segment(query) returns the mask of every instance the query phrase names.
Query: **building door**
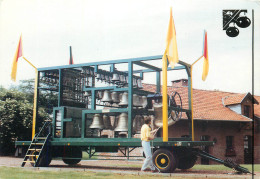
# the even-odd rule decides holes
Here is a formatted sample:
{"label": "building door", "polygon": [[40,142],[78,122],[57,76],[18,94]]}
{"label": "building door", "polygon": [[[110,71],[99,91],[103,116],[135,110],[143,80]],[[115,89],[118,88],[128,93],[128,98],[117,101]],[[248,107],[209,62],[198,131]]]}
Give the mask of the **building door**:
{"label": "building door", "polygon": [[244,136],[244,164],[252,164],[252,136],[248,135]]}
{"label": "building door", "polygon": [[[204,165],[209,165],[209,159],[205,158],[201,158],[201,164]],[[202,135],[204,136],[201,136],[200,140],[201,138],[201,141],[209,141],[210,137],[211,136],[206,135]],[[201,149],[207,153],[209,153],[209,146],[202,146],[202,148]]]}

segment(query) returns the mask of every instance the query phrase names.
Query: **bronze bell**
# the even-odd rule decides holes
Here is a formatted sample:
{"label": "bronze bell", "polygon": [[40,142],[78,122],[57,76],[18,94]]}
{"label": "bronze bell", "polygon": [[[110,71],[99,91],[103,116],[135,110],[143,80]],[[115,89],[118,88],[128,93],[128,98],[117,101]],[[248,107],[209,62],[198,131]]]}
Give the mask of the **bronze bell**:
{"label": "bronze bell", "polygon": [[89,128],[94,129],[103,129],[105,127],[104,124],[103,120],[100,115],[101,114],[95,114],[93,118],[93,121]]}
{"label": "bronze bell", "polygon": [[103,102],[111,102],[112,100],[110,91],[106,90],[105,90],[103,94],[103,96],[101,100]]}
{"label": "bronze bell", "polygon": [[97,74],[96,78],[98,82],[101,78],[101,74]]}
{"label": "bronze bell", "polygon": [[140,115],[136,115],[133,121],[133,132],[136,133],[141,133],[141,128],[144,123],[144,118]]}
{"label": "bronze bell", "polygon": [[112,81],[117,82],[115,81],[119,81],[119,75],[115,73],[113,75]]}
{"label": "bronze bell", "polygon": [[142,84],[142,80],[140,79],[138,79],[137,82],[137,87],[139,88],[143,88]]}
{"label": "bronze bell", "polygon": [[[155,119],[154,123],[156,125],[154,126],[161,127],[163,126],[162,113],[162,103],[154,103],[153,105],[154,109]],[[168,118],[168,126],[170,126],[174,124],[176,124],[174,123],[178,120],[175,118],[175,120],[172,119],[174,118],[170,116],[175,116],[176,118],[175,112],[174,111],[170,112],[174,114],[171,114]]]}
{"label": "bronze bell", "polygon": [[119,98],[119,94],[116,92],[112,92],[111,95],[112,101],[115,103],[119,103],[120,102]]}
{"label": "bronze bell", "polygon": [[140,97],[142,98],[142,107],[145,108],[146,108],[147,104],[148,104],[147,99],[147,97],[145,96]]}
{"label": "bronze bell", "polygon": [[137,87],[137,81],[134,77],[133,80],[133,87]]}
{"label": "bronze bell", "polygon": [[110,121],[112,125],[112,129],[116,128],[118,120],[117,121],[116,116],[110,116]]}
{"label": "bronze bell", "polygon": [[110,122],[110,117],[107,115],[103,115],[103,120],[105,128],[106,129],[112,129],[111,120]]}
{"label": "bronze bell", "polygon": [[119,105],[122,106],[127,106],[128,104],[128,93],[126,92],[124,92],[120,101]]}
{"label": "bronze bell", "polygon": [[138,107],[142,106],[141,105],[140,99],[138,95],[134,94],[133,95],[133,106]]}
{"label": "bronze bell", "polygon": [[117,126],[114,130],[115,132],[124,131],[128,131],[128,117],[127,113],[123,113],[121,114],[120,114]]}
{"label": "bronze bell", "polygon": [[102,99],[103,97],[103,92],[102,91],[98,91],[97,94],[97,96],[95,96],[99,99]]}

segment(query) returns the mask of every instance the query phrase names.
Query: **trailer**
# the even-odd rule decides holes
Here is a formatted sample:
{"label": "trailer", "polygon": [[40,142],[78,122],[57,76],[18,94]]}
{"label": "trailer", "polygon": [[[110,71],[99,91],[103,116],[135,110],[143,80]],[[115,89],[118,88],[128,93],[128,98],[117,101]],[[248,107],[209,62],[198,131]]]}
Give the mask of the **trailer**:
{"label": "trailer", "polygon": [[[191,65],[181,61],[173,69],[167,66],[166,71],[178,72],[180,70],[187,72],[188,82],[188,94],[189,102],[187,110],[183,107],[181,97],[177,92],[167,95],[168,105],[167,103],[168,119],[162,119],[162,113],[161,74],[164,69],[160,66],[162,59],[162,55],[146,57],[79,64],[42,68],[38,68],[36,83],[36,97],[42,92],[54,92],[58,95],[57,106],[53,108],[53,115],[52,120],[46,120],[40,130],[34,133],[32,141],[16,141],[16,146],[18,149],[23,147],[27,148],[22,166],[29,163],[36,167],[48,166],[53,158],[60,157],[65,163],[70,165],[79,163],[82,158],[82,151],[86,151],[90,158],[99,152],[106,153],[116,153],[119,151],[128,159],[132,157],[130,153],[141,146],[141,141],[138,135],[143,122],[144,117],[148,116],[152,117],[156,127],[162,127],[163,130],[168,130],[168,125],[173,125],[181,120],[183,114],[187,115],[188,121],[187,129],[190,133],[184,137],[180,137],[168,138],[168,136],[157,136],[153,141],[153,163],[160,172],[173,172],[176,168],[183,169],[187,169],[192,168],[195,164],[198,156],[204,157],[208,158],[244,173],[249,173],[249,171],[229,160],[220,160],[200,150],[201,146],[214,146],[214,141],[194,141],[192,110],[192,84]],[[145,77],[157,86],[155,90],[144,88],[142,81]],[[34,122],[34,126],[37,125],[37,107],[38,101],[36,98],[36,113]],[[163,121],[167,120],[167,125]]]}

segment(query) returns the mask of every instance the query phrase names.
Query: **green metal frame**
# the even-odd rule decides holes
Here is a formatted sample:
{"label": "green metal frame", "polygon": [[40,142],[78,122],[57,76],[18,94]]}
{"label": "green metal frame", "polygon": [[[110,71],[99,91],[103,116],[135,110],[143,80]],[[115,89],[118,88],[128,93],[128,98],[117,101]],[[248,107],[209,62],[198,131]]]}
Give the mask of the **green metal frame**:
{"label": "green metal frame", "polygon": [[[77,64],[61,66],[42,68],[38,69],[39,73],[52,70],[59,70],[59,86],[57,90],[59,92],[58,101],[58,107],[54,108],[54,110],[62,110],[61,137],[56,139],[54,132],[55,132],[56,115],[54,111],[54,116],[52,134],[51,145],[56,146],[62,145],[81,146],[115,146],[136,147],[140,147],[141,143],[140,139],[136,138],[132,138],[132,120],[135,115],[139,113],[145,111],[133,109],[133,94],[135,93],[148,94],[149,92],[137,89],[133,87],[132,81],[133,77],[143,79],[143,73],[154,72],[156,73],[156,92],[160,92],[161,85],[160,74],[162,69],[146,63],[147,61],[161,60],[162,55],[157,55],[159,56],[154,56],[128,59],[105,61],[90,63]],[[107,72],[100,69],[99,68],[100,65],[110,65],[110,72],[115,72],[120,74],[124,74],[128,76],[128,87],[120,88],[116,86],[98,87],[92,87],[88,88],[84,86],[82,91],[91,91],[92,99],[95,99],[96,95],[95,91],[99,90],[124,91],[128,91],[128,108],[96,110],[96,100],[91,100],[91,109],[87,109],[82,111],[82,119],[81,138],[64,138],[63,133],[63,122],[67,122],[67,119],[64,119],[64,108],[62,102],[62,98],[63,88],[62,84],[63,70],[66,69],[90,68],[94,68],[94,72],[107,73]],[[106,113],[121,113],[124,112],[128,113],[128,138],[85,138],[85,124],[86,120],[85,118],[85,114]],[[189,125],[189,138],[169,138],[169,142],[163,142],[161,138],[156,138],[153,143],[154,146],[185,146],[189,147],[205,145],[213,145],[213,142],[197,141],[191,141],[191,125]],[[189,109],[184,109],[181,111],[186,113],[191,124],[191,72],[190,74],[191,65],[186,63],[182,61],[179,61],[179,66],[176,66],[174,69],[168,68],[168,71],[173,70],[186,70],[188,76],[189,84],[188,82]],[[122,64],[128,64],[128,71],[120,71],[116,70],[115,65]],[[137,65],[145,68],[141,70],[134,70],[132,65]],[[27,141],[18,141],[15,145],[27,144]],[[135,74],[139,74],[139,76],[135,76]],[[42,89],[39,87],[38,91]]]}

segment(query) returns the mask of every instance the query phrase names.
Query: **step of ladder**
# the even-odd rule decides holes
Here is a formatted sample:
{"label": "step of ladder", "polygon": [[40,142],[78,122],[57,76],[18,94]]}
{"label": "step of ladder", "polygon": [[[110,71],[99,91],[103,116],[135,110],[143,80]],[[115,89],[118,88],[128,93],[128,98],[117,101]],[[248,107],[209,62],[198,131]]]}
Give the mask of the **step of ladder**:
{"label": "step of ladder", "polygon": [[29,157],[34,157],[35,156],[36,157],[40,155],[33,155],[29,154],[31,155],[25,155]]}
{"label": "step of ladder", "polygon": [[34,151],[41,151],[41,149],[29,149],[27,150]]}
{"label": "step of ladder", "polygon": [[43,145],[45,143],[31,143],[31,145]]}
{"label": "step of ladder", "polygon": [[41,139],[45,140],[47,138],[45,137],[38,137],[35,139]]}

